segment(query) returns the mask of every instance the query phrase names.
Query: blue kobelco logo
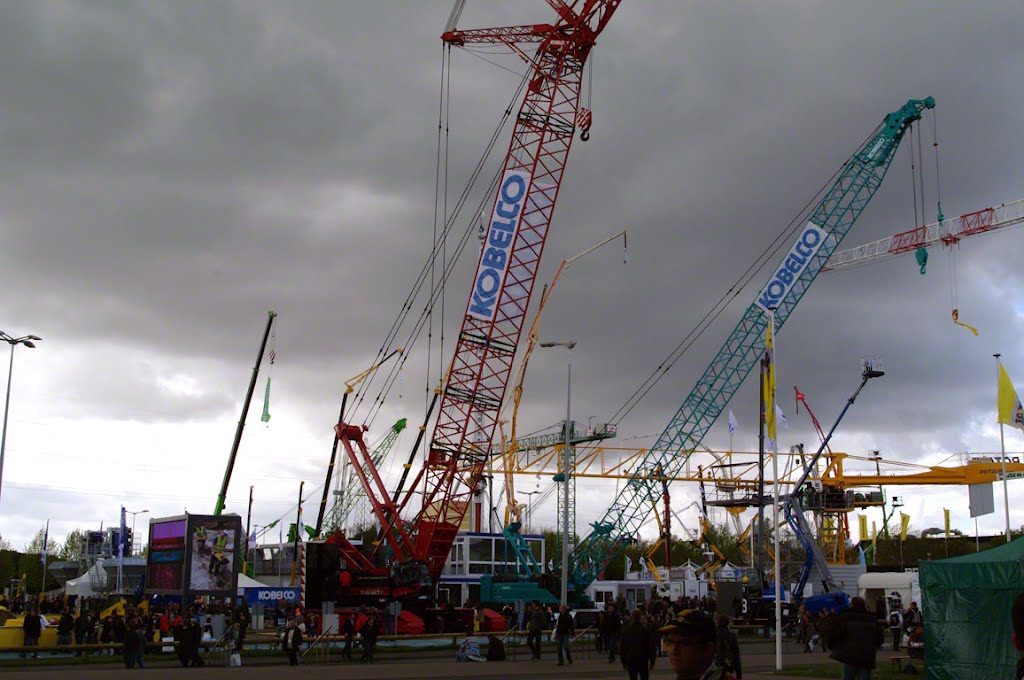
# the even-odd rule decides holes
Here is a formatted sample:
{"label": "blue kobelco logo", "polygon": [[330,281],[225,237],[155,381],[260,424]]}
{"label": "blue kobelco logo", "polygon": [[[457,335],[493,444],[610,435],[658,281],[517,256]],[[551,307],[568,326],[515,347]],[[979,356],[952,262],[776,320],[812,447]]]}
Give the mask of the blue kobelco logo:
{"label": "blue kobelco logo", "polygon": [[825,237],[825,231],[809,222],[805,229],[767,285],[761,292],[756,301],[757,305],[766,310],[774,307],[778,307],[789,291],[794,281],[796,281],[805,269],[807,264],[819,249]]}
{"label": "blue kobelco logo", "polygon": [[529,174],[519,171],[509,171],[502,182],[491,220],[490,226],[476,277],[468,311],[469,315],[482,320],[494,320],[496,305],[510,257],[510,252],[517,233],[522,214],[530,178]]}

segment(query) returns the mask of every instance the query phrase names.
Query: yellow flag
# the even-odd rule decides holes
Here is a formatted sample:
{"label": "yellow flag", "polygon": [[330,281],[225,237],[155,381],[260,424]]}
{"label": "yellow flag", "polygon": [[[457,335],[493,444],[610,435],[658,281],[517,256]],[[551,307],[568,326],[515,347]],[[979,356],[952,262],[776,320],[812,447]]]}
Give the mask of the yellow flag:
{"label": "yellow flag", "polygon": [[859,515],[859,540],[863,541],[867,540],[868,536],[868,529],[867,531],[868,523],[868,519],[866,515]]}
{"label": "yellow flag", "polygon": [[900,512],[901,522],[901,533],[900,540],[902,541],[906,539],[910,521],[909,515]]}
{"label": "yellow flag", "polygon": [[770,323],[766,330],[765,361],[767,365],[763,387],[765,408],[765,417],[767,438],[774,443],[776,439],[776,419],[775,396],[776,387],[773,350],[773,341]]}
{"label": "yellow flag", "polygon": [[872,547],[874,549],[876,545],[877,537],[877,525],[875,521],[872,521],[871,533]]}
{"label": "yellow flag", "polygon": [[1000,364],[999,368],[998,391],[998,422],[1024,430],[1024,409],[1020,400],[1004,367]]}
{"label": "yellow flag", "polygon": [[950,509],[944,509],[945,529],[945,537],[948,539],[950,535]]}

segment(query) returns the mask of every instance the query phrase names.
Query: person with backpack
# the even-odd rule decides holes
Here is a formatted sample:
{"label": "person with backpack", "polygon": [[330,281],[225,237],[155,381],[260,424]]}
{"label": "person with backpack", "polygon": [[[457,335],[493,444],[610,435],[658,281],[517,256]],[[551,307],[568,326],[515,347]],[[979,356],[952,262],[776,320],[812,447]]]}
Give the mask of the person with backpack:
{"label": "person with backpack", "polygon": [[903,617],[902,613],[898,607],[894,607],[890,613],[888,621],[888,626],[892,634],[892,649],[894,652],[899,650],[903,631]]}
{"label": "person with backpack", "polygon": [[742,668],[738,640],[736,634],[729,628],[730,618],[723,614],[718,616],[716,651],[716,664],[727,671],[733,673],[738,680],[742,680]]}
{"label": "person with backpack", "polygon": [[904,614],[903,619],[904,630],[910,635],[919,627],[923,625],[923,617],[915,602],[911,602],[910,606]]}

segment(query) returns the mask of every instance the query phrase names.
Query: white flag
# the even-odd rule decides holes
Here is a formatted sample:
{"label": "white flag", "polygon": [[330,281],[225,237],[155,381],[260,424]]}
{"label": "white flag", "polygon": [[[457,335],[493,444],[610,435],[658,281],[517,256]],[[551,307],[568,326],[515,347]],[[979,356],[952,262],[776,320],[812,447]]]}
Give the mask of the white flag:
{"label": "white flag", "polygon": [[257,542],[256,530],[257,529],[253,528],[250,535],[248,539],[248,549],[255,549]]}
{"label": "white flag", "polygon": [[728,429],[730,434],[734,433],[738,428],[738,423],[734,414],[730,408],[728,416]]}
{"label": "white flag", "polygon": [[625,572],[626,574],[630,573],[632,565],[632,561],[630,557],[627,555],[625,557]]}
{"label": "white flag", "polygon": [[775,405],[776,412],[776,416],[778,421],[782,426],[784,430],[788,430],[788,421],[783,411],[777,402]]}

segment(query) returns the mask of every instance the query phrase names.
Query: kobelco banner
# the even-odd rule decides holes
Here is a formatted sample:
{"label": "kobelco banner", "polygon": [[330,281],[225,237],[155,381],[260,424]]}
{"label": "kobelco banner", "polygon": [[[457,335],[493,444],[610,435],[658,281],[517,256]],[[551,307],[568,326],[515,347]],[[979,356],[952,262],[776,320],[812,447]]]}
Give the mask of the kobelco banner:
{"label": "kobelco banner", "polygon": [[826,232],[814,224],[809,222],[786,257],[769,282],[756,299],[756,304],[766,311],[773,307],[778,307],[787,295],[793,284],[805,270],[807,264],[819,249],[824,240]]}
{"label": "kobelco banner", "polygon": [[296,587],[258,587],[245,589],[246,602],[251,605],[258,604],[268,605],[273,608],[280,601],[294,606],[298,605],[300,596],[300,588]]}
{"label": "kobelco banner", "polygon": [[525,207],[527,192],[530,185],[531,175],[523,171],[509,170],[503,177],[489,226],[469,305],[468,315],[483,321],[490,321],[494,319],[506,271],[510,260],[512,248]]}

